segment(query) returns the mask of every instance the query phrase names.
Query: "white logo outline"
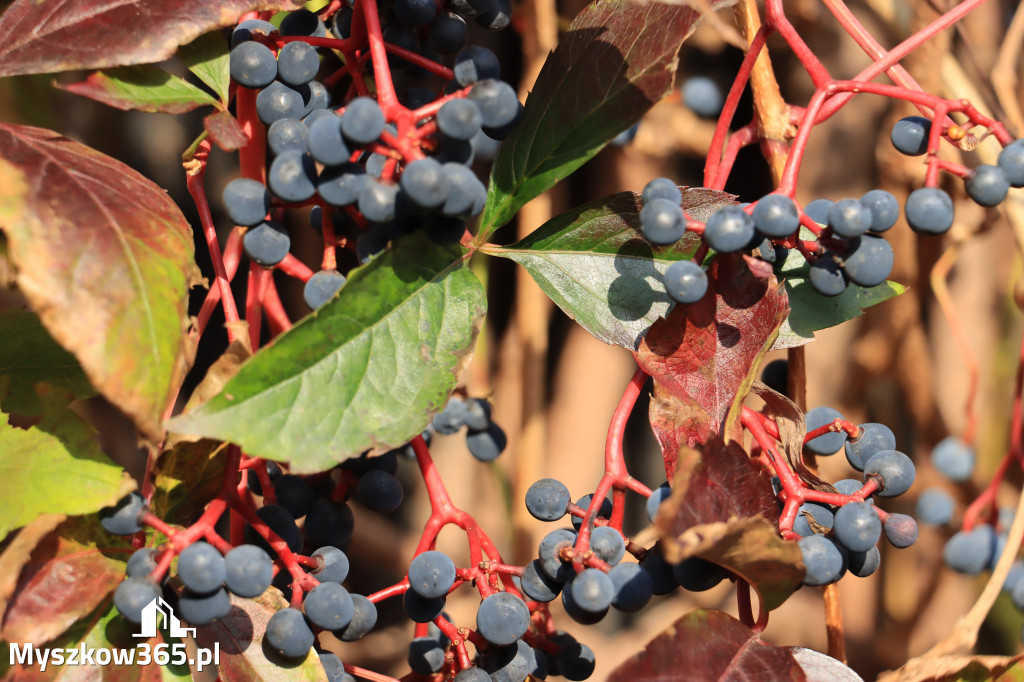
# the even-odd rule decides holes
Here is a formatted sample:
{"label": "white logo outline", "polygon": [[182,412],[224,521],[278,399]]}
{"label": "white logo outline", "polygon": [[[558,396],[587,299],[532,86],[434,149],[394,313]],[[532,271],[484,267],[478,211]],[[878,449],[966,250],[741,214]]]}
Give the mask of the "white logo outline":
{"label": "white logo outline", "polygon": [[153,638],[157,636],[158,624],[158,614],[164,615],[164,623],[168,626],[170,636],[181,638],[187,637],[190,633],[194,638],[196,634],[196,628],[186,628],[182,627],[172,608],[159,596],[152,600],[142,609],[141,630],[138,634],[133,633],[133,637],[147,638]]}

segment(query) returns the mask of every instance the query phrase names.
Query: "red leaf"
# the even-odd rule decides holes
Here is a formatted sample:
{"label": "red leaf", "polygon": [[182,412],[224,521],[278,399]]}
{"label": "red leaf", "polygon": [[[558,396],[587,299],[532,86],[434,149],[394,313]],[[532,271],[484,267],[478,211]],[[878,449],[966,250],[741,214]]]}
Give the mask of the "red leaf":
{"label": "red leaf", "polygon": [[779,508],[764,468],[749,458],[737,441],[725,444],[715,436],[700,451],[684,447],[680,453],[672,494],[659,508],[654,524],[662,537],[661,545],[668,561],[675,564],[696,555],[723,566],[752,585],[768,610],[778,607],[799,587],[804,576],[800,551],[796,543],[783,540],[778,531]]}
{"label": "red leaf", "polygon": [[222,150],[230,152],[239,149],[247,144],[248,138],[239,122],[227,111],[218,111],[207,115],[204,119],[204,126],[213,140]]}
{"label": "red leaf", "polygon": [[234,24],[239,16],[253,10],[291,10],[304,6],[300,0],[176,0],[172,2],[148,2],[144,0],[15,0],[0,19],[0,76],[65,71],[158,62],[170,58],[178,47],[214,29]]}
{"label": "red leaf", "polygon": [[167,192],[127,166],[96,151],[42,128],[0,124],[0,228],[8,239],[7,257],[15,269],[17,285],[54,339],[75,356],[98,391],[131,417],[147,437],[157,438],[161,432],[161,416],[173,388],[183,376],[187,353],[184,335],[189,285],[196,275],[190,226]]}
{"label": "red leaf", "polygon": [[52,640],[63,633],[78,620],[90,613],[107,598],[124,578],[125,563],[131,551],[127,542],[109,534],[100,526],[97,515],[70,518],[43,540],[32,553],[31,558],[23,570],[3,620],[2,639],[11,642],[30,642],[38,645]]}
{"label": "red leaf", "polygon": [[686,615],[648,643],[645,649],[621,664],[608,678],[609,682],[648,682],[738,680],[760,681],[764,680],[801,682],[806,679],[803,672],[788,649],[770,645],[762,641],[757,634],[729,615],[718,611],[695,610]]}
{"label": "red leaf", "polygon": [[702,444],[714,433],[729,438],[738,438],[738,421],[735,417],[727,424],[731,409],[742,399],[753,380],[758,358],[769,349],[788,312],[788,301],[784,287],[773,278],[766,280],[753,275],[740,255],[720,255],[715,257],[708,272],[709,291],[700,302],[689,305],[677,305],[665,320],[656,321],[635,354],[638,365],[654,378],[654,393],[650,409],[651,425],[662,448],[668,474],[672,475],[680,446]]}

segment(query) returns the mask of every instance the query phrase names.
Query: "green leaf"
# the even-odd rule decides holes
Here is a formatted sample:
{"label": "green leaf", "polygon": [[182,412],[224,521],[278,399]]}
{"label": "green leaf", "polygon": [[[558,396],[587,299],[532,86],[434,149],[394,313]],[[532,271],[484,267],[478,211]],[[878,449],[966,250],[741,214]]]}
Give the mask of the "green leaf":
{"label": "green leaf", "polygon": [[228,43],[221,31],[215,31],[203,35],[187,45],[181,47],[178,52],[178,56],[188,69],[215,92],[223,105],[227,104],[229,96],[229,48]]}
{"label": "green leaf", "polygon": [[366,450],[382,451],[402,445],[423,430],[434,413],[443,407],[470,352],[487,306],[482,284],[465,264],[466,252],[459,246],[441,248],[420,233],[401,239],[395,248],[353,272],[338,296],[253,357],[225,387],[222,392],[195,410],[168,422],[171,431],[238,443],[249,455],[290,463],[293,473],[319,472]]}
{"label": "green leaf", "polygon": [[172,114],[184,113],[206,105],[219,106],[218,101],[199,88],[152,65],[122,67],[94,72],[85,81],[65,85],[57,84],[59,88],[87,97],[119,109]]}
{"label": "green leaf", "polygon": [[[666,315],[673,305],[662,284],[663,272],[675,261],[692,258],[700,244],[699,237],[690,233],[674,245],[654,248],[639,233],[640,197],[633,192],[623,192],[589,203],[553,218],[522,240],[508,247],[485,246],[480,250],[491,255],[512,259],[523,266],[537,283],[563,311],[601,341],[633,350],[653,323]],[[683,206],[692,218],[704,221],[716,208],[733,203],[733,196],[722,192],[697,188],[683,188]]]}
{"label": "green leaf", "polygon": [[198,519],[207,505],[221,490],[225,474],[227,444],[205,439],[197,442],[179,442],[170,450],[161,454],[157,462],[154,480],[154,495],[150,506],[153,512],[167,523],[184,526],[188,526]]}
{"label": "green leaf", "polygon": [[146,437],[157,441],[161,436],[161,416],[185,370],[188,351],[185,334],[189,285],[197,277],[191,226],[166,191],[122,163],[53,132],[35,127],[0,124],[0,229],[6,238],[7,254],[18,287],[53,338],[77,358],[93,386],[132,419]]}
{"label": "green leaf", "polygon": [[[841,323],[858,317],[866,309],[881,303],[905,292],[907,288],[897,283],[888,281],[872,288],[864,288],[851,283],[841,295],[834,297],[823,296],[814,289],[809,280],[809,265],[798,249],[791,249],[789,255],[779,271],[779,278],[784,280],[789,297],[791,312],[783,326],[772,350],[784,349],[804,345],[813,341],[815,331],[835,326]],[[801,228],[801,239],[809,240],[815,237],[807,228]]]}
{"label": "green leaf", "polygon": [[64,393],[41,387],[39,404],[43,411],[43,419],[38,425],[23,429],[10,425],[5,414],[0,413],[0,497],[3,501],[4,512],[0,517],[0,541],[12,530],[26,524],[43,513],[59,513],[71,515],[89,514],[113,504],[135,487],[133,480],[100,450],[94,430],[66,407],[70,397]]}
{"label": "green leaf", "polygon": [[54,340],[42,325],[36,315],[23,311],[11,310],[0,312],[0,376],[8,375],[10,379],[7,394],[0,399],[0,404],[5,412],[37,417],[43,413],[43,407],[34,388],[35,384],[45,382],[69,391],[76,397],[87,398],[95,394],[95,390],[90,384],[77,360]]}
{"label": "green leaf", "polygon": [[528,98],[521,121],[502,146],[493,164],[486,206],[479,229],[478,241],[485,241],[495,229],[508,222],[524,204],[569,175],[603,148],[611,139],[634,123],[672,88],[679,49],[696,24],[700,14],[686,3],[638,2],[633,0],[600,0],[591,3],[579,13],[553,53],[548,57]]}

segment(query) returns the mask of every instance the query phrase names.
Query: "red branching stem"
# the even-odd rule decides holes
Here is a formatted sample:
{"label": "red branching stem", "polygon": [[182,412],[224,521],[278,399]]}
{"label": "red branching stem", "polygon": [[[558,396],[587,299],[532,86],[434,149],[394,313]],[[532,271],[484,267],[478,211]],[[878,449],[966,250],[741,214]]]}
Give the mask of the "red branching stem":
{"label": "red branching stem", "polygon": [[729,129],[745,87],[750,78],[756,59],[765,45],[768,30],[762,25],[752,39],[739,69],[727,95],[711,141],[705,167],[703,184],[707,187],[714,187],[713,183],[720,174],[719,165],[723,158],[722,152]]}
{"label": "red branching stem", "polygon": [[[830,10],[846,33],[856,42],[873,61],[881,60],[886,56],[887,52],[868,30],[859,21],[842,0],[822,0],[826,7]],[[909,90],[923,91],[923,89],[903,66],[895,64],[886,71],[887,76],[896,84]],[[921,107],[922,114],[929,115],[931,110]]]}
{"label": "red branching stem", "polygon": [[[377,91],[378,101],[386,117],[390,119],[394,119],[394,109],[399,105],[393,82],[382,33],[376,0],[361,0],[359,3],[369,45]],[[355,32],[356,17],[353,16],[353,35]]]}
{"label": "red branching stem", "polygon": [[816,87],[820,88],[832,80],[828,71],[799,35],[796,30],[785,16],[783,6],[783,0],[767,0],[765,4],[765,26],[775,30],[783,37],[795,55],[804,67]]}
{"label": "red branching stem", "polygon": [[313,273],[309,267],[290,252],[277,266],[280,271],[289,276],[298,279],[303,282],[307,281],[312,277]]}
{"label": "red branching stem", "polygon": [[253,263],[250,267],[248,278],[246,313],[246,319],[249,329],[251,347],[254,351],[258,349],[260,345],[262,322],[262,301],[271,272]]}
{"label": "red branching stem", "polygon": [[277,290],[276,284],[271,276],[264,298],[264,311],[270,328],[271,338],[275,338],[279,335],[289,330],[292,325],[291,321],[286,312]]}
{"label": "red branching stem", "polygon": [[[805,444],[817,437],[830,433],[837,433],[844,430],[850,439],[857,438],[860,434],[860,427],[842,419],[836,419],[836,420],[806,433],[803,441]],[[776,428],[776,438],[777,436],[777,426]]]}
{"label": "red branching stem", "polygon": [[971,531],[986,511],[996,511],[996,494],[1009,469],[1010,464],[1016,460],[1010,451],[1001,461],[991,480],[985,488],[967,508],[964,515],[962,526],[963,531]]}
{"label": "red branching stem", "polygon": [[382,589],[366,597],[373,603],[377,603],[393,597],[404,595],[405,592],[409,590],[409,582],[407,578],[400,582]]}
{"label": "red branching stem", "polygon": [[[206,163],[211,144],[210,140],[204,140],[200,145],[194,157],[197,164],[196,171],[187,174],[187,187],[198,211],[208,249],[214,266],[216,286],[219,290],[226,321],[234,322],[239,320],[239,315],[224,265],[215,227],[206,196],[204,183]],[[229,342],[234,340],[234,333],[229,325],[228,330]]]}
{"label": "red branching stem", "polygon": [[433,75],[447,81],[454,79],[454,74],[452,70],[432,60],[400,46],[389,43],[384,43],[386,51],[395,57],[403,59],[414,65],[424,69]]}
{"label": "red branching stem", "polygon": [[374,682],[400,682],[398,679],[357,666],[345,663],[344,666],[345,671],[353,676]]}
{"label": "red branching stem", "polygon": [[[243,246],[242,239],[245,229],[237,226],[229,235],[223,254],[222,262],[225,272],[225,276],[229,283],[234,279],[239,264]],[[211,287],[197,317],[196,335],[201,336],[216,306],[220,302],[222,290],[219,281],[215,281],[215,286]]]}

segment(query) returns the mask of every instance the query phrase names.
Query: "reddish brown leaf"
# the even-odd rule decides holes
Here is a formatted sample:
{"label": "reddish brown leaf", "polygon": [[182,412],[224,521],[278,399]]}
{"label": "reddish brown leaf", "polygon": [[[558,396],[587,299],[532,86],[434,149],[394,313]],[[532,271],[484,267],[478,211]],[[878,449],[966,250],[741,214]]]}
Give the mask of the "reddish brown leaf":
{"label": "reddish brown leaf", "polygon": [[170,58],[178,47],[216,28],[232,25],[243,13],[254,10],[288,10],[303,7],[300,0],[177,0],[173,2],[147,2],[143,0],[15,0],[0,19],[0,76],[96,68],[158,62]]}
{"label": "reddish brown leaf", "polygon": [[146,436],[157,437],[161,431],[160,417],[185,368],[186,354],[183,329],[187,308],[187,290],[195,271],[191,230],[183,215],[165,191],[126,165],[45,129],[0,124],[0,230],[7,236],[7,255],[16,272],[16,283],[55,340],[77,357],[92,385],[133,419]]}
{"label": "reddish brown leaf", "polygon": [[730,411],[739,404],[753,380],[758,357],[769,349],[789,311],[785,289],[774,279],[759,279],[752,274],[741,256],[720,254],[714,259],[708,272],[709,289],[699,303],[676,306],[666,319],[655,322],[635,355],[638,365],[654,378],[654,393],[650,409],[651,425],[661,446],[667,469],[671,477],[680,446],[702,444],[714,433],[729,438],[738,438],[738,423]]}
{"label": "reddish brown leaf", "polygon": [[662,537],[661,545],[668,561],[676,563],[693,556],[699,556],[723,566],[752,585],[768,610],[778,607],[799,587],[804,575],[798,545],[781,539],[777,525],[779,508],[771,489],[769,478],[763,467],[749,458],[737,442],[726,444],[716,437],[704,445],[704,452],[685,447],[681,450],[672,494],[659,508],[654,524]]}
{"label": "reddish brown leaf", "polygon": [[234,151],[244,146],[248,142],[248,138],[235,117],[229,111],[217,111],[208,115],[204,119],[204,127],[214,142],[224,151]]}
{"label": "reddish brown leaf", "polygon": [[197,628],[196,642],[199,647],[213,649],[217,644],[221,652],[219,680],[223,682],[248,682],[264,680],[302,679],[314,682],[326,681],[327,677],[315,651],[311,650],[308,656],[299,662],[282,659],[263,645],[263,637],[267,623],[273,614],[289,606],[280,591],[272,587],[259,597],[248,600],[231,595],[232,609],[228,616],[211,625]]}
{"label": "reddish brown leaf", "polygon": [[102,530],[97,515],[72,518],[62,524],[36,547],[22,572],[3,620],[2,639],[11,642],[46,643],[65,632],[71,625],[97,608],[124,578],[125,563],[131,551],[129,543]]}
{"label": "reddish brown leaf", "polygon": [[788,680],[799,682],[806,679],[803,672],[788,649],[767,644],[741,622],[722,612],[717,611],[693,610],[647,644],[645,649],[621,664],[608,678],[609,682],[661,682],[698,680],[705,682],[719,680],[759,682]]}
{"label": "reddish brown leaf", "polygon": [[22,569],[31,557],[31,552],[43,538],[53,531],[60,524],[68,518],[62,514],[44,514],[22,528],[0,554],[0,623],[6,610],[8,600],[14,591]]}

